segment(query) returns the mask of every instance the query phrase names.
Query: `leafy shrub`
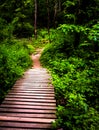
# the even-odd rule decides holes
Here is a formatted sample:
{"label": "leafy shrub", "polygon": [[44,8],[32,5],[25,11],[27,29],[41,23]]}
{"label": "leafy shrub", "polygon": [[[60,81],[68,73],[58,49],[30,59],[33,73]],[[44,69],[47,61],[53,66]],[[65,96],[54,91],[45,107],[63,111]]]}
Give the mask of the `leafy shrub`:
{"label": "leafy shrub", "polygon": [[[61,59],[60,61],[60,59],[50,60],[47,66],[49,66],[52,72],[53,82],[53,84],[55,88],[55,93],[58,107],[57,108],[57,115],[58,119],[56,121],[53,125],[55,128],[55,126],[58,128],[63,127],[63,129],[73,130],[78,129],[78,130],[81,129],[81,130],[85,129],[86,130],[95,129],[99,128],[97,126],[99,120],[98,116],[99,116],[97,111],[98,109],[98,96],[99,96],[98,92],[98,88],[97,84],[98,80],[97,79],[97,75],[94,74],[96,71],[88,66],[87,66],[86,62],[82,59],[74,57],[70,57],[69,59],[64,59],[66,60]],[[92,77],[90,76],[95,75]],[[82,129],[81,127],[82,125]]]}
{"label": "leafy shrub", "polygon": [[37,38],[36,40],[34,34],[32,37],[33,45],[35,48],[39,48],[43,47],[50,42],[50,37],[48,33],[48,30],[46,29],[39,29],[37,33]]}
{"label": "leafy shrub", "polygon": [[[57,118],[55,122],[53,122],[53,128],[56,129],[61,128],[69,130],[95,130],[99,129],[99,115],[98,111],[99,107],[98,105],[99,103],[98,99],[99,95],[99,86],[98,88],[99,81],[98,76],[99,78],[99,72],[98,74],[99,68],[98,54],[97,52],[95,53],[92,48],[85,48],[85,44],[83,48],[79,45],[78,49],[73,49],[72,45],[73,41],[70,38],[65,40],[64,34],[60,32],[59,38],[56,38],[59,33],[59,32],[56,33],[58,33],[55,38],[55,33],[52,42],[53,43],[47,45],[44,50],[41,57],[41,63],[46,67],[51,70],[52,75],[53,79],[53,84],[55,88],[55,95],[57,102]],[[67,38],[68,34],[66,34]],[[70,51],[71,49],[72,51],[71,53]],[[69,53],[68,52],[69,49]]]}
{"label": "leafy shrub", "polygon": [[9,43],[6,41],[0,45],[0,101],[2,100],[9,89],[19,77],[23,75],[24,70],[30,66],[31,66],[32,62],[29,55],[27,48],[26,49],[23,45],[18,43],[18,41]]}
{"label": "leafy shrub", "polygon": [[14,39],[15,42],[18,42],[18,46],[20,46],[20,45],[24,47],[28,52],[30,54],[34,53],[35,49],[33,45],[31,44],[33,44],[31,39],[27,39],[24,38],[20,39],[16,39],[18,40]]}
{"label": "leafy shrub", "polygon": [[8,25],[5,20],[1,18],[0,19],[0,38],[1,42],[6,39],[11,39],[13,36],[13,29],[14,29],[13,25],[9,23]]}

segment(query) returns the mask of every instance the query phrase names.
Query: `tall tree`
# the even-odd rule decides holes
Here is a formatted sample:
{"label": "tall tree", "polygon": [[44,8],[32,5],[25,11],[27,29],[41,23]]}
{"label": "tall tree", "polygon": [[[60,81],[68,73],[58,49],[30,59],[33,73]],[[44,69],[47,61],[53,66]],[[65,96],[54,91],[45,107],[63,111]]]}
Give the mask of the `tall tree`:
{"label": "tall tree", "polygon": [[55,2],[54,9],[54,26],[56,29],[56,20],[58,9],[58,1],[57,0],[53,1]]}
{"label": "tall tree", "polygon": [[59,13],[61,10],[61,0],[59,0]]}
{"label": "tall tree", "polygon": [[48,35],[50,32],[49,33],[50,23],[50,15],[49,4],[49,0],[46,1],[47,5],[47,16],[48,14],[47,19],[48,20],[47,24],[48,22],[47,26],[48,30]]}
{"label": "tall tree", "polygon": [[35,12],[34,17],[35,15],[34,27],[34,31],[35,39],[37,39],[37,0],[33,0],[35,1]]}

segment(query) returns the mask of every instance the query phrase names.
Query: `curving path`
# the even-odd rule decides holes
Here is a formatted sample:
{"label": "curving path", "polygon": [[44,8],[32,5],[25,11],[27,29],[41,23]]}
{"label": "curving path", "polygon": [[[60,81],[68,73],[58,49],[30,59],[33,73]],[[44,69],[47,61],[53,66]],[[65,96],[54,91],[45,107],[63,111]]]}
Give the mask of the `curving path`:
{"label": "curving path", "polygon": [[51,129],[52,125],[51,122],[53,122],[55,120],[56,116],[55,117],[56,107],[56,102],[54,94],[54,89],[51,83],[51,77],[47,70],[41,67],[39,59],[40,55],[40,51],[39,49],[36,55],[32,55],[31,58],[33,59],[34,63],[33,67],[25,72],[23,77],[17,81],[16,82],[15,84],[8,94],[3,102],[0,107],[0,130],[46,130]]}

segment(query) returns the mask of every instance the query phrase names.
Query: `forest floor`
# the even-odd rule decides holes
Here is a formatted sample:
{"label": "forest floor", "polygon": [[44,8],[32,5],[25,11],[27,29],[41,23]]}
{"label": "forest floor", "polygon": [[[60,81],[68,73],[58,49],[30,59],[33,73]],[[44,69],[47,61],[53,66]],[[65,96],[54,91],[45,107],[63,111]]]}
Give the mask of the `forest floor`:
{"label": "forest floor", "polygon": [[44,50],[39,48],[36,50],[36,53],[31,55],[31,57],[33,61],[33,67],[31,68],[42,68],[41,64],[40,63],[40,59],[39,61],[42,51]]}

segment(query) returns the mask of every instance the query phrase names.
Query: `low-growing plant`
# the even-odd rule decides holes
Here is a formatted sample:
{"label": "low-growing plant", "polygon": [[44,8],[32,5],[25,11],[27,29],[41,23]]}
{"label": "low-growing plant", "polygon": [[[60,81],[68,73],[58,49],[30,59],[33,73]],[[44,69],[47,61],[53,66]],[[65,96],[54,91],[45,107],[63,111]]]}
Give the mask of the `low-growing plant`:
{"label": "low-growing plant", "polygon": [[19,41],[15,40],[14,42],[13,40],[13,44],[11,40],[11,43],[8,43],[8,41],[4,41],[0,46],[0,101],[2,101],[5,96],[5,95],[15,82],[19,77],[23,75],[23,73],[28,67],[32,65],[32,60],[30,59],[29,50],[30,49],[28,49],[24,46]]}
{"label": "low-growing plant", "polygon": [[[92,42],[91,44],[90,42],[90,48],[88,49],[89,45],[84,45],[81,43],[76,50],[72,47],[73,43],[73,40],[71,40],[71,35],[68,39],[63,39],[65,38],[70,34],[66,33],[68,34],[65,33],[66,36],[64,38],[64,34],[60,32],[59,38],[56,38],[59,33],[59,32],[56,33],[58,33],[55,38],[55,33],[51,43],[52,44],[48,44],[45,48],[40,59],[42,64],[49,69],[50,69],[53,79],[53,85],[55,89],[55,96],[57,103],[57,118],[55,122],[53,122],[53,129],[57,129],[61,128],[64,130],[95,130],[99,129],[99,114],[98,112],[99,108],[98,104],[99,104],[98,98],[99,94],[99,86],[98,88],[99,81],[98,76],[99,78],[99,72],[98,74],[99,68],[99,64],[98,57],[99,53],[94,51],[91,47]],[[71,27],[69,31],[71,31]],[[88,40],[87,43],[89,42]],[[69,49],[69,54],[68,52]]]}

